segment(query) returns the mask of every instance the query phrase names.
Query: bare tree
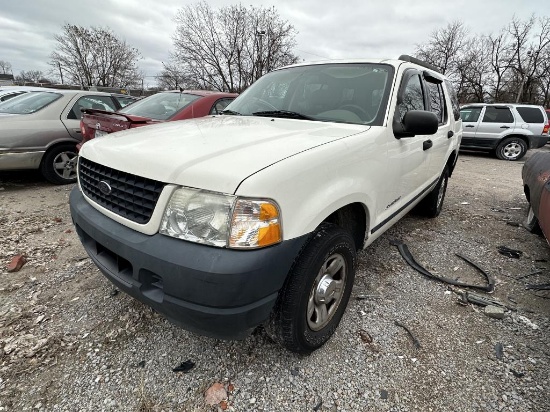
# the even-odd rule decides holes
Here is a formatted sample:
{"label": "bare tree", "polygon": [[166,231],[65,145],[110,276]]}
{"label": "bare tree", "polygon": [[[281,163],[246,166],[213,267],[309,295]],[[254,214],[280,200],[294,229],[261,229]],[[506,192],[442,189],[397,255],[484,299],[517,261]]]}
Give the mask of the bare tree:
{"label": "bare tree", "polygon": [[36,70],[31,70],[27,71],[21,71],[19,75],[15,76],[15,80],[19,82],[26,82],[39,83],[41,82],[39,81],[44,79],[44,75],[42,71]]}
{"label": "bare tree", "polygon": [[435,30],[431,35],[427,42],[419,45],[417,45],[416,56],[421,59],[433,65],[439,69],[442,74],[451,75],[456,72],[456,64],[461,50],[466,41],[468,33],[462,21],[456,21],[448,24],[446,27]]}
{"label": "bare tree", "polygon": [[12,73],[12,64],[6,61],[0,60],[0,69],[2,74],[8,74]]}
{"label": "bare tree", "polygon": [[51,65],[53,70],[59,70],[61,78],[65,77],[68,81],[85,86],[92,86],[123,87],[134,86],[141,83],[143,76],[137,68],[137,62],[141,56],[138,50],[128,45],[125,40],[119,39],[110,29],[93,27],[89,28],[67,24],[63,28],[62,34],[53,36],[57,42],[56,48],[51,54]]}
{"label": "bare tree", "polygon": [[194,79],[201,88],[235,92],[240,92],[257,79],[267,72],[281,66],[297,62],[297,58],[292,52],[295,42],[295,28],[280,17],[274,8],[245,7],[241,5],[227,6],[216,10],[211,8],[205,1],[193,5],[185,6],[179,10],[175,18],[177,28],[173,38],[175,51],[173,57],[187,78]]}
{"label": "bare tree", "polygon": [[196,82],[189,78],[176,62],[172,61],[166,63],[163,62],[163,69],[157,76],[157,84],[161,90],[175,90],[180,88],[187,89],[191,89],[199,87]]}

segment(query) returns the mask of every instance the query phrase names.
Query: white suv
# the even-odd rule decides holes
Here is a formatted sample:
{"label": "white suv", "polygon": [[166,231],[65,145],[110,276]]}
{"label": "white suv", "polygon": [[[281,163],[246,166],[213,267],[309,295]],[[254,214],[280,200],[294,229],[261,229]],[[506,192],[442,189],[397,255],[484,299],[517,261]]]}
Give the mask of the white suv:
{"label": "white suv", "polygon": [[546,112],[542,106],[519,104],[470,104],[462,107],[460,112],[464,128],[461,149],[494,151],[498,159],[514,161],[521,159],[529,149],[543,147],[549,139],[548,132],[550,127]]}
{"label": "white suv", "polygon": [[431,218],[441,212],[448,180],[456,164],[462,129],[456,97],[447,80],[428,65],[404,55],[399,60],[357,60],[296,65],[276,70],[262,77],[228,106],[223,115],[163,124],[119,132],[84,144],[79,157],[79,186],[72,191],[70,200],[73,222],[86,250],[107,278],[120,288],[186,329],[218,338],[241,338],[263,322],[270,334],[293,352],[308,353],[323,345],[334,332],[344,312],[354,283],[356,251],[366,247],[414,207]]}

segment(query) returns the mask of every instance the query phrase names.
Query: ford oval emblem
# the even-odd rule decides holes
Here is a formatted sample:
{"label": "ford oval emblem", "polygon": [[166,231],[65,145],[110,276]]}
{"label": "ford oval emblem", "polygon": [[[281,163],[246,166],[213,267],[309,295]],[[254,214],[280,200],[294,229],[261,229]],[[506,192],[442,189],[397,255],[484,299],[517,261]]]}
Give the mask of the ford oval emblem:
{"label": "ford oval emblem", "polygon": [[98,185],[99,190],[105,195],[107,195],[111,194],[112,190],[111,186],[105,181],[100,181]]}

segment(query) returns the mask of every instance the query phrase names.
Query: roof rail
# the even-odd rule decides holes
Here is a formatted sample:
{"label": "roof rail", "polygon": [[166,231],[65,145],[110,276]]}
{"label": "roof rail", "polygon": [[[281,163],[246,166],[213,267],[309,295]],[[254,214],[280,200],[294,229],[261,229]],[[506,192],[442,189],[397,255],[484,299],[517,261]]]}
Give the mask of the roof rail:
{"label": "roof rail", "polygon": [[416,64],[434,71],[440,74],[440,70],[433,65],[408,55],[402,55],[397,59],[404,61]]}

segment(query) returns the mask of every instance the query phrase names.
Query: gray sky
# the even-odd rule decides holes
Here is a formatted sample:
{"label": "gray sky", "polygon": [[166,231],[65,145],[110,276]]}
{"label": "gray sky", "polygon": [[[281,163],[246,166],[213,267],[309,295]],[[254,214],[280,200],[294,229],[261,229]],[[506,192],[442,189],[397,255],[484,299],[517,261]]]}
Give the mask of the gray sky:
{"label": "gray sky", "polygon": [[[416,44],[425,42],[432,31],[454,20],[462,20],[472,33],[483,34],[499,31],[515,16],[525,20],[532,14],[538,16],[549,15],[548,0],[347,0],[343,1],[311,0],[247,0],[241,4],[275,6],[280,15],[294,26],[298,32],[295,53],[306,61],[358,57],[397,57],[401,54],[413,54]],[[176,27],[173,19],[177,10],[186,4],[197,3],[189,0],[98,0],[94,1],[40,0],[2,0],[0,7],[0,60],[11,62],[15,76],[22,70],[40,70],[46,73],[51,69],[47,64],[50,54],[55,48],[54,34],[61,34],[61,26],[66,23],[84,26],[107,26],[132,46],[138,48],[143,57],[138,64],[147,76],[155,76],[162,68],[161,61],[167,61],[172,47],[172,37]],[[239,3],[234,1],[209,0],[209,4],[214,7]],[[154,77],[146,77],[146,84],[154,85]]]}

